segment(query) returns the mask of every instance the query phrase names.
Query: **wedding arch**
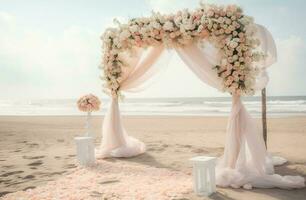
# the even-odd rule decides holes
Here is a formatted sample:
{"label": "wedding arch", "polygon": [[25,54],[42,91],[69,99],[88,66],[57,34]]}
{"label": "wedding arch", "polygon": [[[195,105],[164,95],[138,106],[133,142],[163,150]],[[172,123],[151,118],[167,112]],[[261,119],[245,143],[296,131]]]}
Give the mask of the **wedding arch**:
{"label": "wedding arch", "polygon": [[296,188],[304,186],[304,178],[297,176],[281,176],[274,173],[275,160],[267,153],[261,131],[246,110],[240,98],[242,96],[252,95],[257,91],[265,88],[268,82],[266,68],[276,62],[276,48],[273,38],[267,29],[261,25],[255,24],[252,18],[244,14],[241,8],[235,5],[224,6],[202,5],[194,11],[183,10],[174,14],[166,15],[155,13],[150,17],[135,18],[130,20],[125,25],[116,20],[118,27],[107,29],[101,38],[103,42],[103,60],[102,65],[105,90],[112,98],[110,107],[104,119],[102,134],[103,134],[101,145],[97,152],[97,157],[130,157],[146,152],[145,144],[135,138],[128,135],[121,123],[118,101],[122,91],[132,91],[140,87],[155,74],[162,65],[161,61],[169,48],[174,49],[179,56],[197,77],[206,84],[223,92],[229,92],[232,96],[232,106],[227,129],[224,154],[219,160],[216,170],[216,181],[219,186],[243,187],[247,188],[254,187],[263,187]]}

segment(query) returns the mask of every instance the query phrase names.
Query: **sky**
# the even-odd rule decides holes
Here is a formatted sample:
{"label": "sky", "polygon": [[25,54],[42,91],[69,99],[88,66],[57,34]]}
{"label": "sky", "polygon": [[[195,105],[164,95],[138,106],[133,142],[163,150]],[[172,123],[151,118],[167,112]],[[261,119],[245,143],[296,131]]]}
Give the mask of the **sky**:
{"label": "sky", "polygon": [[[105,98],[106,96],[102,91],[102,82],[99,78],[102,72],[98,69],[101,59],[101,42],[100,37],[106,28],[113,25],[113,17],[124,22],[130,18],[145,16],[150,16],[152,10],[164,13],[172,13],[184,8],[193,9],[199,6],[199,0],[85,0],[26,0],[0,0],[0,99],[9,99],[74,98],[87,93],[93,93]],[[304,21],[306,17],[306,1],[302,0],[208,0],[204,3],[229,4],[236,3],[244,9],[244,13],[254,17],[256,23],[264,25],[272,34],[276,42],[278,53],[278,62],[269,68],[270,80],[267,90],[269,95],[277,96],[292,95],[306,95],[306,80],[305,76],[306,70],[306,26]],[[183,63],[174,53],[171,58],[169,63],[156,77],[151,85],[139,93],[125,95],[132,97],[188,97],[229,96],[202,83]]]}

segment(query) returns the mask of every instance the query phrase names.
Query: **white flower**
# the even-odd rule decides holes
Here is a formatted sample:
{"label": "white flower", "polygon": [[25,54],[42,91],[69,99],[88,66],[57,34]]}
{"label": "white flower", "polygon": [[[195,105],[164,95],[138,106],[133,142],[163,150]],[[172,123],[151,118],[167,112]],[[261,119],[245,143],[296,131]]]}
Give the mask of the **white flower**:
{"label": "white flower", "polygon": [[198,29],[196,30],[199,32],[201,32],[204,28],[204,26],[203,25],[199,25]]}
{"label": "white flower", "polygon": [[182,18],[183,17],[179,16],[174,18],[174,23],[178,26],[181,24]]}
{"label": "white flower", "polygon": [[163,26],[163,29],[167,31],[169,31],[174,30],[174,26],[172,22],[168,21],[167,20]]}
{"label": "white flower", "polygon": [[232,31],[236,30],[234,29],[236,28],[232,25],[229,25],[228,29]]}
{"label": "white flower", "polygon": [[226,66],[227,64],[227,59],[222,59],[221,62],[221,66]]}
{"label": "white flower", "polygon": [[120,33],[119,37],[120,41],[124,41],[125,40],[132,35],[131,34],[128,30],[124,30]]}
{"label": "white flower", "polygon": [[233,66],[230,64],[227,65],[227,70],[229,71],[233,69]]}
{"label": "white flower", "polygon": [[237,42],[232,40],[229,44],[230,48],[235,49],[238,45],[238,43]]}
{"label": "white flower", "polygon": [[225,33],[228,34],[232,33],[231,32],[231,31],[228,27],[226,30],[225,28]]}
{"label": "white flower", "polygon": [[232,60],[233,58],[233,62],[234,61],[238,60],[238,56],[237,55],[233,55]]}
{"label": "white flower", "polygon": [[219,17],[218,20],[218,22],[222,24],[224,21],[225,21],[223,17]]}
{"label": "white flower", "polygon": [[237,62],[237,60],[234,64],[235,67],[239,67],[240,66],[240,62]]}
{"label": "white flower", "polygon": [[236,71],[235,70],[232,74],[234,78],[238,77],[238,72]]}
{"label": "white flower", "polygon": [[207,14],[208,17],[212,17],[214,14],[215,13],[211,10],[209,10]]}
{"label": "white flower", "polygon": [[230,25],[232,23],[231,19],[227,18],[226,17],[225,22],[226,24]]}
{"label": "white flower", "polygon": [[150,23],[150,25],[152,28],[159,29],[161,28],[161,24],[156,21],[154,21]]}
{"label": "white flower", "polygon": [[129,29],[132,33],[137,32],[139,29],[140,28],[136,25],[132,25]]}

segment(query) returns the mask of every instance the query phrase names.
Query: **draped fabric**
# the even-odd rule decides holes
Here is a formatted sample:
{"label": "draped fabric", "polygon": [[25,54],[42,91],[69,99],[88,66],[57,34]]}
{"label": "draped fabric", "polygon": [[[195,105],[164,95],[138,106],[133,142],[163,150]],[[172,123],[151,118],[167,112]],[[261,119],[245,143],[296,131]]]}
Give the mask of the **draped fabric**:
{"label": "draped fabric", "polygon": [[195,74],[200,80],[209,85],[215,88],[220,90],[222,89],[222,85],[220,80],[217,76],[217,74],[215,70],[213,70],[218,58],[217,53],[213,54],[209,50],[210,54],[206,53],[206,49],[201,49],[195,44],[191,44],[191,45],[181,48],[176,49],[176,51],[180,57],[184,62]]}
{"label": "draped fabric", "polygon": [[305,187],[304,178],[300,176],[281,176],[277,174],[274,174],[274,165],[285,163],[278,157],[273,158],[267,154],[262,135],[261,129],[257,126],[255,121],[251,117],[243,105],[239,96],[234,95],[232,101],[232,108],[228,124],[224,155],[219,159],[216,171],[216,184],[223,187],[231,187],[236,188],[243,187],[250,190],[252,187],[265,188],[269,188],[276,187],[284,189],[299,188]]}
{"label": "draped fabric", "polygon": [[[266,151],[262,135],[262,131],[248,113],[238,95],[233,95],[232,100],[232,107],[226,134],[226,140],[224,154],[219,160],[216,169],[216,181],[219,186],[239,188],[240,187],[248,188],[255,187],[267,188],[276,187],[287,189],[305,187],[304,178],[299,176],[281,176],[274,173],[274,165],[285,162],[284,159],[269,156]],[[97,156],[104,157],[130,157],[145,152],[145,145],[137,139],[128,136],[121,123],[117,98],[112,98],[111,106],[105,117],[103,128],[103,135],[101,148]],[[183,61],[195,74],[203,83],[222,91],[222,80],[218,77],[213,67],[220,62],[220,57],[217,50],[206,42],[201,46],[197,44],[193,44],[180,48],[175,49],[179,56]],[[161,46],[150,48],[145,54],[140,49],[133,58],[126,55],[126,60],[132,67],[128,69],[124,72],[123,79],[120,83],[120,89],[123,91],[130,91],[140,86],[150,78],[156,71],[153,66],[155,62],[160,56],[164,48]],[[261,72],[256,81],[256,89],[259,90],[266,87],[269,79],[265,69],[271,65],[276,61],[276,49],[274,41],[267,29],[260,25],[256,25],[257,31],[257,36],[262,43],[258,48],[267,55],[266,60],[260,63]]]}
{"label": "draped fabric", "polygon": [[[300,176],[281,176],[277,174],[274,174],[274,165],[281,164],[287,161],[278,157],[271,157],[267,153],[262,135],[262,129],[260,129],[245,108],[239,96],[233,94],[232,101],[232,106],[227,128],[224,155],[219,159],[216,171],[216,181],[217,185],[225,187],[232,187],[237,188],[242,187],[249,189],[253,187],[266,188],[276,187],[286,189],[305,187],[304,178]],[[256,89],[259,90],[265,88],[269,80],[266,68],[276,62],[277,58],[276,47],[273,38],[266,28],[260,25],[256,25],[257,31],[257,37],[261,42],[259,48],[266,56],[265,60],[258,65],[261,67],[261,72],[256,81]]]}
{"label": "draped fabric", "polygon": [[260,44],[258,48],[259,51],[263,52],[266,56],[266,58],[262,60],[258,63],[258,65],[261,69],[260,75],[257,78],[255,86],[255,89],[258,90],[265,88],[269,80],[268,74],[266,71],[266,69],[277,61],[277,52],[275,43],[273,38],[271,34],[266,28],[261,25],[256,24],[257,33],[256,31],[256,37],[260,40]]}
{"label": "draped fabric", "polygon": [[[118,97],[112,97],[110,107],[104,118],[102,130],[102,140],[101,147],[96,150],[96,156],[101,158],[110,157],[128,157],[135,156],[139,154],[144,153],[146,148],[144,143],[135,138],[128,136],[122,124],[121,117],[119,109],[118,101]],[[133,56],[125,55],[120,55],[124,57],[124,61],[128,63],[129,67],[124,68],[122,79],[120,83],[120,87],[121,91],[128,91],[136,88],[141,86],[143,82],[149,79],[157,71],[153,66],[156,62],[162,53],[164,48],[161,45],[156,47],[150,47],[146,52],[142,50],[136,49]]]}

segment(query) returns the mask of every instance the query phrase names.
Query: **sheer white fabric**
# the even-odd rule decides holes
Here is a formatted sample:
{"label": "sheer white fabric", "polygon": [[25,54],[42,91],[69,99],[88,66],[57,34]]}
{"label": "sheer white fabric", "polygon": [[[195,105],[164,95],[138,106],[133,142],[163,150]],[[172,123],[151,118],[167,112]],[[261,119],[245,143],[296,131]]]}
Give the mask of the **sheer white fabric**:
{"label": "sheer white fabric", "polygon": [[218,58],[217,52],[213,51],[212,49],[208,50],[206,48],[200,49],[196,44],[192,44],[183,48],[177,48],[176,51],[180,57],[184,62],[195,74],[200,80],[209,85],[215,88],[220,90],[222,89],[222,85],[221,81],[218,77],[216,72],[213,68],[217,63],[219,59]]}
{"label": "sheer white fabric", "polygon": [[[114,97],[111,101],[110,107],[104,118],[102,130],[102,141],[101,146],[96,152],[96,156],[100,158],[111,157],[128,157],[135,156],[139,154],[144,153],[146,148],[144,143],[135,138],[128,136],[122,124],[121,120],[121,116],[119,111],[118,98]],[[122,79],[120,83],[120,87],[121,91],[126,91],[131,90],[140,86],[145,81],[149,79],[156,71],[152,66],[158,59],[164,49],[161,45],[156,47],[151,47],[145,52],[142,50],[136,49],[133,56],[124,55],[124,61],[128,63],[130,67],[124,68]]]}
{"label": "sheer white fabric", "polygon": [[264,188],[269,188],[276,187],[284,189],[300,188],[305,187],[304,178],[300,176],[281,176],[277,174],[274,174],[274,165],[283,164],[286,160],[279,157],[273,158],[267,154],[262,135],[261,129],[257,126],[255,121],[251,117],[243,105],[239,96],[233,96],[232,108],[228,124],[224,155],[219,160],[216,170],[216,179],[217,185],[224,187],[229,187],[237,188],[242,187],[249,189],[253,187]]}
{"label": "sheer white fabric", "polygon": [[[231,115],[228,123],[224,156],[219,161],[216,171],[216,180],[218,185],[226,187],[230,186],[235,188],[240,187],[249,188],[253,187],[268,188],[276,187],[286,189],[305,187],[304,178],[300,176],[281,176],[274,173],[274,165],[284,164],[286,160],[279,157],[273,157],[267,154],[262,135],[262,131],[248,113],[241,101],[239,96],[233,96]],[[273,38],[266,28],[260,25],[257,25],[257,35],[261,42],[259,49],[267,55],[266,60],[259,64],[263,71],[257,80],[256,85],[257,90],[263,89],[267,84],[269,79],[266,70],[266,68],[273,64],[277,59],[276,47]]]}
{"label": "sheer white fabric", "polygon": [[270,66],[277,61],[277,52],[275,43],[273,38],[271,34],[266,28],[262,26],[257,24],[255,28],[257,29],[256,36],[260,41],[260,46],[259,44],[258,50],[262,52],[266,55],[265,59],[258,63],[258,65],[261,69],[260,75],[257,78],[255,88],[256,90],[260,90],[266,87],[267,84],[269,80],[269,77],[267,72],[266,69]]}

